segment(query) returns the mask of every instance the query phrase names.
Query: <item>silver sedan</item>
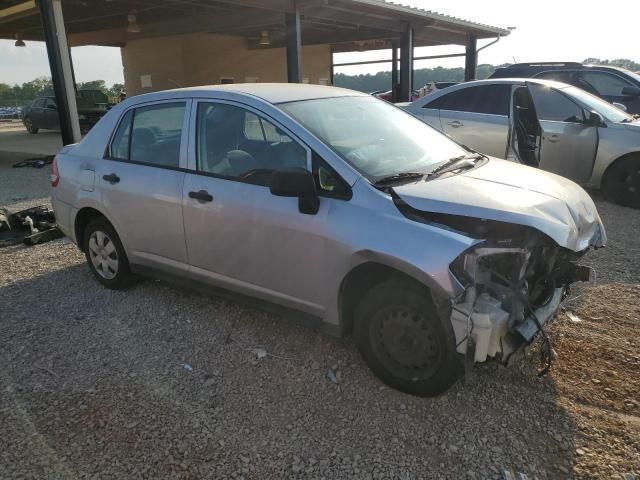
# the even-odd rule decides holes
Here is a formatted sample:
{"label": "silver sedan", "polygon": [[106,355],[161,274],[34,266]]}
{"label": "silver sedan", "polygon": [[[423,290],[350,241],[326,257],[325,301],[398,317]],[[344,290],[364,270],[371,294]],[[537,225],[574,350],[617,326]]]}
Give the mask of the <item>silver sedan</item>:
{"label": "silver sedan", "polygon": [[460,84],[437,92],[403,107],[432,126],[443,131],[459,142],[477,151],[500,158],[512,160],[564,176],[586,187],[602,189],[607,197],[620,204],[640,208],[640,121],[601,99],[575,87],[557,82],[535,79],[491,79]]}
{"label": "silver sedan", "polygon": [[303,313],[300,318],[315,320],[318,327],[335,334],[352,333],[365,360],[374,373],[391,386],[416,395],[434,395],[448,388],[460,375],[463,355],[472,363],[496,358],[506,362],[517,349],[531,341],[555,314],[569,284],[590,278],[590,270],[576,263],[587,250],[605,245],[606,235],[592,199],[578,185],[559,176],[471,152],[414,117],[381,100],[349,90],[307,85],[250,84],[183,89],[131,97],[109,111],[79,144],[65,147],[55,158],[52,168],[52,199],[59,226],[85,254],[93,276],[107,288],[125,288],[139,275],[179,278],[257,298]]}

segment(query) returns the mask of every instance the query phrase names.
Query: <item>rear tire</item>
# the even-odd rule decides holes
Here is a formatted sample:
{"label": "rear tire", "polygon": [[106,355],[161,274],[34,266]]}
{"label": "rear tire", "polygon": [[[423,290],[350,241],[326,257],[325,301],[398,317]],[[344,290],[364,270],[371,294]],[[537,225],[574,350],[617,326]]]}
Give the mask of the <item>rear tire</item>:
{"label": "rear tire", "polygon": [[603,192],[607,198],[620,205],[636,208],[640,208],[640,156],[636,155],[622,159],[616,162],[607,173],[603,187]]}
{"label": "rear tire", "polygon": [[417,396],[435,396],[445,391],[455,383],[462,373],[461,363],[455,348],[455,335],[448,319],[441,319],[433,302],[429,291],[420,285],[404,280],[390,280],[374,287],[365,294],[355,312],[354,334],[357,345],[365,361],[374,374],[386,384],[395,389]]}
{"label": "rear tire", "polygon": [[132,284],[135,278],[131,271],[127,256],[117,233],[110,223],[102,216],[91,221],[85,228],[83,242],[84,251],[89,266],[96,279],[103,285],[108,288],[117,290],[125,288]]}
{"label": "rear tire", "polygon": [[37,134],[39,130],[38,128],[34,126],[32,120],[28,117],[26,117],[23,122],[27,131],[32,134]]}

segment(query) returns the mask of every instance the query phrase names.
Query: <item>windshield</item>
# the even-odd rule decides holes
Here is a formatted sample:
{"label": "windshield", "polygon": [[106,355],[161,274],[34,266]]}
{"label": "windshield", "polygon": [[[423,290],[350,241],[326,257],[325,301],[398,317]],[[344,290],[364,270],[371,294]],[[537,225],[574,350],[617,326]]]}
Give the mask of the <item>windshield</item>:
{"label": "windshield", "polygon": [[633,118],[627,114],[627,113],[604,100],[585,91],[576,87],[568,86],[562,90],[567,94],[575,98],[586,106],[588,110],[594,110],[604,116],[608,120],[614,122],[620,122],[627,121]]}
{"label": "windshield", "polygon": [[286,103],[278,105],[324,142],[347,162],[373,182],[384,177],[404,172],[429,172],[438,164],[451,158],[468,153],[463,148],[447,137],[409,114],[385,102],[369,96],[353,96],[308,100]]}

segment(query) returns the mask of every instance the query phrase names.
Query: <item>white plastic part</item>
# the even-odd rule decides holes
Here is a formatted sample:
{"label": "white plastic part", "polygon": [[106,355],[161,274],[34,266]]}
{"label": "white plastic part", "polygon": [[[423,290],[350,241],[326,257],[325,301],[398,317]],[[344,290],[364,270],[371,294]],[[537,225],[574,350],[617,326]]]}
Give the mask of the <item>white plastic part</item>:
{"label": "white plastic part", "polygon": [[[472,327],[471,337],[475,340],[476,348],[474,362],[484,362],[488,357],[493,357],[501,351],[501,339],[507,332],[509,315],[506,311],[502,310],[500,301],[484,293],[477,298],[471,317]],[[467,321],[471,307],[471,303],[463,303],[453,306],[451,316],[452,324],[456,338],[457,352],[464,354],[466,350],[467,340]]]}

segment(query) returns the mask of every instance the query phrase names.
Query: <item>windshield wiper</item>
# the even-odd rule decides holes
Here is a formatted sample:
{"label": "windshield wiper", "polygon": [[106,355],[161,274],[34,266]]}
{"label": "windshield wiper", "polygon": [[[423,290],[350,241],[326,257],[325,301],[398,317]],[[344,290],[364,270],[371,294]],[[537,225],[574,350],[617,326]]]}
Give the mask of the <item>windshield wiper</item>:
{"label": "windshield wiper", "polygon": [[385,186],[399,182],[404,181],[408,181],[421,179],[426,174],[417,172],[402,172],[383,177],[375,181],[373,185],[378,187]]}
{"label": "windshield wiper", "polygon": [[480,159],[485,158],[485,156],[480,154],[468,155],[468,154],[451,158],[443,164],[438,167],[432,171],[428,174],[430,178],[439,175],[443,173],[461,168],[469,168],[474,166],[476,161]]}

